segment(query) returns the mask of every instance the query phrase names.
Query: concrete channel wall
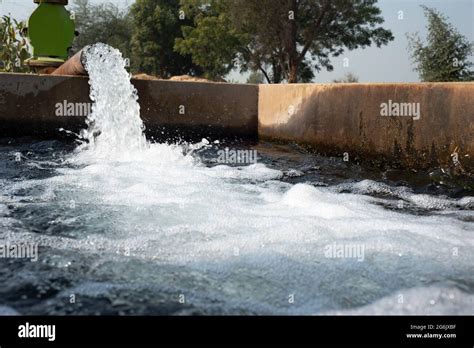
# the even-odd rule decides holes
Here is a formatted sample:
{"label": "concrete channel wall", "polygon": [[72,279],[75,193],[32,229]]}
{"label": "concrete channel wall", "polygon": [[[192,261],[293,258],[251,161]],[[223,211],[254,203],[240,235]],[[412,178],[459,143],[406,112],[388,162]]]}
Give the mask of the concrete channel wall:
{"label": "concrete channel wall", "polygon": [[[180,138],[197,139],[204,137],[215,139],[227,138],[251,140],[264,139],[298,143],[309,147],[319,153],[346,157],[350,160],[367,159],[386,164],[418,169],[441,166],[455,167],[461,171],[474,172],[474,83],[382,84],[307,84],[285,85],[244,85],[212,83],[144,80],[132,80],[138,91],[142,118],[145,124],[147,137],[159,140]],[[68,136],[61,128],[77,133],[86,126],[84,108],[90,105],[87,77],[57,76],[22,74],[0,74],[0,137],[35,136],[45,138],[54,138]]]}
{"label": "concrete channel wall", "polygon": [[321,153],[347,157],[351,160],[357,157],[409,168],[426,168],[440,166],[457,166],[460,171],[466,170],[472,172],[474,167],[474,83],[417,83],[413,84],[307,84],[285,85],[261,85],[259,91],[259,136],[265,139],[296,142],[306,145]]}
{"label": "concrete channel wall", "polygon": [[[203,137],[220,137],[256,140],[258,136],[258,85],[246,85],[166,81],[132,80],[138,92],[142,118],[146,127],[147,136],[157,139],[169,139],[178,138],[199,139]],[[62,128],[76,133],[85,127],[85,120],[90,103],[88,77],[36,75],[30,74],[0,74],[0,137],[34,136],[53,139],[67,134],[58,130]]]}

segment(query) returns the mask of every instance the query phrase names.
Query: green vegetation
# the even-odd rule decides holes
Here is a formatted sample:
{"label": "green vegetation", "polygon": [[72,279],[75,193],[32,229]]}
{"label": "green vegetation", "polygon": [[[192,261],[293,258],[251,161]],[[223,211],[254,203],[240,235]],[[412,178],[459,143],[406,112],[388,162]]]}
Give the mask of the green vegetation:
{"label": "green vegetation", "polygon": [[[103,42],[117,48],[130,60],[132,72],[146,73],[165,78],[178,75],[202,76],[219,81],[234,69],[251,73],[247,82],[254,83],[310,82],[321,69],[334,70],[330,60],[346,51],[373,45],[380,47],[393,39],[392,33],[382,27],[383,19],[376,0],[146,0],[137,0],[127,9],[122,9],[110,2],[98,5],[91,4],[90,0],[75,0],[71,5],[79,35],[74,42],[74,50],[78,50],[88,44]],[[474,81],[473,63],[470,59],[474,52],[473,44],[450,24],[445,16],[434,9],[423,6],[428,22],[428,35],[424,43],[417,34],[408,36],[412,58],[423,81]],[[27,71],[19,63],[30,57],[24,33],[25,24],[3,15],[0,24],[0,70],[5,71]],[[351,74],[333,82],[357,82],[358,78]]]}
{"label": "green vegetation", "polygon": [[182,27],[192,25],[193,21],[183,13],[180,13],[180,8],[178,0],[138,0],[131,6],[131,15],[133,19],[133,30],[132,45],[134,54],[132,57],[132,66],[138,71],[159,76],[165,78],[173,76],[187,74],[193,76],[198,76],[203,74],[202,68],[197,64],[193,63],[192,57],[187,54],[180,54],[174,50],[175,41],[183,37]]}
{"label": "green vegetation", "polygon": [[265,77],[262,73],[257,71],[258,72],[252,72],[247,79],[247,81],[246,82],[250,84],[264,84],[265,82]]}
{"label": "green vegetation", "polygon": [[183,55],[174,51],[175,40],[182,37],[182,26],[192,25],[192,20],[180,17],[179,12],[180,6],[178,0],[137,0],[128,10],[122,10],[116,5],[111,3],[92,5],[89,0],[75,0],[72,9],[76,19],[76,24],[79,35],[76,39],[74,47],[76,51],[88,44],[102,42],[119,49],[125,57],[129,58],[132,72],[146,73],[164,78],[168,78],[172,76],[187,74],[194,76],[203,74],[202,70],[198,65],[194,64],[190,55]]}
{"label": "green vegetation", "polygon": [[132,25],[132,20],[127,10],[122,10],[115,5],[111,3],[96,5],[92,5],[89,0],[75,0],[71,8],[74,15],[76,26],[76,30],[79,34],[74,41],[74,51],[77,51],[87,45],[99,42],[106,43],[120,50],[124,57],[130,57],[131,53],[131,42],[133,26]]}
{"label": "green vegetation", "polygon": [[23,61],[30,57],[27,42],[24,34],[25,22],[19,22],[9,16],[3,15],[0,20],[0,36],[1,40],[0,45],[0,71],[7,72],[23,72],[28,71],[28,68],[22,66]]}
{"label": "green vegetation", "polygon": [[323,69],[334,70],[329,58],[342,54],[346,49],[350,50],[375,44],[379,47],[393,39],[392,33],[379,26],[383,21],[380,10],[376,5],[377,0],[258,0],[181,0],[182,8],[185,13],[190,13],[194,19],[194,26],[183,28],[184,39],[177,39],[175,48],[182,54],[191,54],[194,62],[201,65],[213,75],[223,75],[236,66],[242,70],[262,71],[268,82],[277,83],[285,81],[290,83],[311,81],[314,76],[314,72]]}
{"label": "green vegetation", "polygon": [[355,75],[352,73],[346,73],[342,79],[337,79],[333,80],[333,83],[355,83],[359,82],[359,78]]}
{"label": "green vegetation", "polygon": [[329,58],[342,54],[346,49],[350,50],[375,44],[380,47],[393,39],[391,32],[379,26],[383,21],[375,0],[275,0],[137,0],[131,7],[129,12],[119,10],[114,4],[92,6],[88,0],[76,0],[74,8],[79,34],[75,46],[79,48],[94,42],[104,42],[120,49],[131,60],[132,71],[153,74],[164,78],[185,74],[216,79],[222,78],[235,68],[245,71],[257,71],[270,83],[293,82],[310,82],[321,69],[334,70]]}
{"label": "green vegetation", "polygon": [[461,34],[449,23],[447,18],[437,10],[423,6],[424,11],[428,21],[428,35],[425,45],[417,34],[408,35],[409,43],[409,49],[411,50],[412,58],[416,66],[415,70],[418,71],[421,79],[426,82],[474,81],[474,71],[470,69],[474,64],[469,59],[473,52],[473,43]]}

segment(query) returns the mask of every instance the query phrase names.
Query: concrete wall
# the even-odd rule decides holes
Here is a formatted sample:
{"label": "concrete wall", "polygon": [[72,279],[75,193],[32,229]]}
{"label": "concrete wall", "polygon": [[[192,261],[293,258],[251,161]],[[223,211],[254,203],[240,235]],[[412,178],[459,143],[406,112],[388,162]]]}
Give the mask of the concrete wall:
{"label": "concrete wall", "polygon": [[[221,137],[257,139],[258,109],[258,85],[248,85],[163,81],[132,80],[138,91],[142,118],[147,129],[147,136],[157,138],[186,137],[184,138]],[[84,77],[38,75],[26,74],[0,74],[0,137],[24,136],[55,137],[65,135],[59,131],[60,127],[76,133],[85,127],[85,116],[56,116],[56,103],[90,103],[88,79]]]}
{"label": "concrete wall", "polygon": [[[415,168],[424,168],[441,166],[453,166],[453,153],[457,153],[460,165],[454,169],[474,172],[474,83],[394,84],[310,84],[284,85],[245,85],[168,81],[132,80],[138,91],[142,118],[147,128],[147,137],[159,140],[172,138],[199,139],[203,137],[249,139],[254,140],[258,138],[294,142],[309,146],[320,153],[342,156],[346,152],[351,160],[367,159],[386,164]],[[85,116],[61,117],[56,115],[56,103],[90,103],[88,79],[83,77],[13,74],[0,74],[0,137],[33,136],[54,138],[67,134],[59,132],[60,127],[78,133],[85,125]],[[381,104],[390,102],[402,103],[420,103],[420,118],[397,116],[381,116]]]}
{"label": "concrete wall", "polygon": [[[261,85],[259,92],[259,134],[261,138],[296,142],[307,145],[321,153],[343,156],[346,152],[351,160],[357,156],[391,164],[419,168],[453,165],[452,154],[457,151],[460,163],[459,170],[465,169],[472,172],[474,156],[474,83],[429,83],[425,84],[333,84]],[[417,121],[413,117],[381,116],[381,104],[389,101],[403,103],[419,103],[421,114]]]}

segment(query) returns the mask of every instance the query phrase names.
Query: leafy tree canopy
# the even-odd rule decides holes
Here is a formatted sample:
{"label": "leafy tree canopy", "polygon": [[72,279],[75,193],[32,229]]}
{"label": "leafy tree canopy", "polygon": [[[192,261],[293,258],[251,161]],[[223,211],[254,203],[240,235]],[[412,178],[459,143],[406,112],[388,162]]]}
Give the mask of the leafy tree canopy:
{"label": "leafy tree canopy", "polygon": [[422,6],[428,21],[427,29],[428,33],[426,43],[421,40],[418,34],[408,35],[409,43],[413,61],[416,65],[415,69],[419,74],[422,81],[429,82],[473,81],[474,79],[474,71],[470,68],[474,65],[470,59],[473,53],[473,43],[469,41],[466,37],[460,34],[448,21],[447,17],[442,14],[438,11],[432,8]]}
{"label": "leafy tree canopy", "polygon": [[111,3],[107,3],[98,5],[92,5],[89,0],[76,0],[71,8],[75,18],[76,29],[80,34],[75,38],[73,48],[75,52],[90,44],[100,42],[108,44],[120,50],[124,57],[130,57],[131,53],[131,49],[130,45],[132,34],[132,21],[127,10],[123,10]]}
{"label": "leafy tree canopy", "polygon": [[376,0],[238,0],[181,0],[182,11],[192,14],[194,25],[184,28],[183,38],[176,41],[176,49],[183,54],[191,54],[195,62],[209,69],[214,74],[223,74],[238,66],[242,71],[251,70],[260,70],[269,82],[278,83],[284,81],[293,82],[308,82],[312,80],[315,72],[323,69],[334,70],[329,58],[342,54],[346,49],[350,50],[375,44],[379,47],[393,39],[392,33],[380,26],[383,22],[380,9],[376,5]]}
{"label": "leafy tree canopy", "polygon": [[0,18],[0,71],[11,72],[24,72],[29,70],[27,67],[23,66],[23,62],[30,57],[27,41],[24,32],[25,26],[25,22],[20,22],[6,15]]}
{"label": "leafy tree canopy", "polygon": [[333,80],[333,83],[355,83],[359,82],[359,78],[355,75],[354,74],[349,72],[350,73],[345,74],[343,78]]}
{"label": "leafy tree canopy", "polygon": [[171,76],[187,74],[194,76],[198,76],[202,74],[202,69],[197,61],[193,62],[191,57],[188,53],[180,54],[174,50],[175,40],[182,38],[182,27],[190,28],[193,24],[192,18],[180,11],[179,0],[138,0],[131,6],[131,15],[133,18],[133,27],[132,48],[135,53],[133,59],[132,65],[139,71],[159,76],[163,78],[167,78]]}
{"label": "leafy tree canopy", "polygon": [[261,72],[255,71],[257,72],[252,72],[247,79],[247,81],[246,82],[250,84],[264,84],[265,82],[265,77]]}

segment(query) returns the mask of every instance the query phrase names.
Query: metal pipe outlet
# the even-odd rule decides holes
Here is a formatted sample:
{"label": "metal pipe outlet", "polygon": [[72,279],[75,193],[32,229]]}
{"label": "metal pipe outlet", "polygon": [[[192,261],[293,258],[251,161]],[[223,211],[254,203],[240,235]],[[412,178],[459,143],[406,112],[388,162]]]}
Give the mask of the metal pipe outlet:
{"label": "metal pipe outlet", "polygon": [[54,71],[50,75],[87,75],[87,72],[85,68],[85,55],[84,53],[87,47],[86,47],[79,51],[73,56]]}

